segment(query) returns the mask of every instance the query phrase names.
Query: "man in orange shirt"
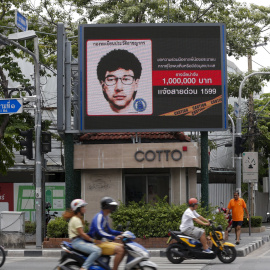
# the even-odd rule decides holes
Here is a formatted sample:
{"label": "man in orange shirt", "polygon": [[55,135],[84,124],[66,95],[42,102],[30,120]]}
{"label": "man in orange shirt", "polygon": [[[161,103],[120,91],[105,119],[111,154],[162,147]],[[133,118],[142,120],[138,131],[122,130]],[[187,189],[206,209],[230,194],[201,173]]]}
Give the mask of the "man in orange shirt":
{"label": "man in orange shirt", "polygon": [[235,192],[234,193],[234,199],[231,199],[228,205],[226,214],[228,215],[228,214],[231,208],[232,210],[232,218],[233,222],[232,227],[235,228],[236,240],[236,245],[239,245],[240,241],[241,227],[243,223],[243,222],[244,213],[243,208],[245,211],[248,219],[249,217],[249,215],[248,210],[247,210],[245,201],[241,198],[239,198],[239,192],[237,191]]}

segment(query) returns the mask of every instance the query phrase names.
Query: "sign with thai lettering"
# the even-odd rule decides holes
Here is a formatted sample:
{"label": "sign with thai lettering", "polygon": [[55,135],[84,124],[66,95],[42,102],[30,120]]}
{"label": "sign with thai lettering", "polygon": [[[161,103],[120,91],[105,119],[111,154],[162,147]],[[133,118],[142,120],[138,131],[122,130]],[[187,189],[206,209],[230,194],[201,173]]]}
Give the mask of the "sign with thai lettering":
{"label": "sign with thai lettering", "polygon": [[79,26],[80,92],[80,128],[81,132],[116,131],[176,131],[191,130],[202,131],[227,129],[227,90],[225,24],[195,24],[129,24],[109,25],[95,24]]}
{"label": "sign with thai lettering", "polygon": [[20,12],[16,11],[15,14],[15,23],[17,27],[23,31],[27,31],[28,29],[28,21]]}
{"label": "sign with thai lettering", "polygon": [[22,99],[0,99],[0,114],[7,114],[18,113],[22,113],[23,109],[23,105],[22,107],[23,102]]}

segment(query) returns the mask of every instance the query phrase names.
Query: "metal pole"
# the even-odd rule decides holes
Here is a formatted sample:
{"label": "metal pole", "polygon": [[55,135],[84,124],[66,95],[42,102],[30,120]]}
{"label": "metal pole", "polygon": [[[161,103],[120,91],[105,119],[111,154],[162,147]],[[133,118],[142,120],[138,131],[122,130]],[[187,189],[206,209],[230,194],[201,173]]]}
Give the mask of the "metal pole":
{"label": "metal pole", "polygon": [[41,197],[42,191],[41,187],[42,171],[42,167],[41,143],[41,100],[40,81],[39,54],[38,41],[38,37],[34,37],[34,53],[30,51],[26,48],[22,46],[18,43],[12,40],[1,34],[0,35],[0,39],[5,41],[6,43],[11,44],[15,46],[33,57],[34,62],[35,74],[36,99],[35,129],[36,133],[35,142],[35,152],[36,150],[35,157],[35,169],[36,191],[36,199],[35,203],[36,217],[36,248],[42,248],[42,213],[41,208],[42,204]]}
{"label": "metal pole", "polygon": [[[241,105],[242,89],[244,85],[246,80],[250,77],[254,75],[263,75],[270,74],[270,72],[254,72],[244,77],[244,78],[240,85],[239,90],[238,104],[239,106],[239,112],[238,116],[236,120],[236,131],[235,136],[241,138],[242,127],[241,110]],[[242,158],[243,157],[239,156],[235,158],[236,170],[236,189],[239,193],[240,198],[241,196],[241,162]]]}
{"label": "metal pole", "polygon": [[72,109],[71,104],[71,62],[71,43],[70,41],[66,41],[65,46],[66,46],[65,53],[65,97],[65,120],[66,132],[67,130],[70,131],[71,129],[71,113]]}
{"label": "metal pole", "polygon": [[249,224],[249,237],[251,234],[251,218],[250,214],[251,202],[250,193],[251,185],[249,184],[251,184],[249,181],[248,186],[248,196],[249,204],[249,208],[248,213],[249,211],[249,217],[250,217],[248,222]]}
{"label": "metal pole", "polygon": [[34,37],[34,52],[36,57],[35,66],[35,71],[36,93],[36,120],[37,118],[35,130],[36,131],[35,135],[35,167],[36,189],[36,199],[35,203],[36,213],[36,248],[42,248],[42,166],[41,143],[41,125],[42,121],[41,106],[41,96],[40,81],[39,54],[38,41],[38,37]]}
{"label": "metal pole", "polygon": [[270,208],[270,159],[268,156],[268,203],[267,212],[269,212]]}
{"label": "metal pole", "polygon": [[202,204],[204,207],[208,207],[208,193],[209,183],[208,164],[209,159],[208,150],[208,133],[207,131],[203,131],[202,133],[201,131],[201,198]]}
{"label": "metal pole", "polygon": [[170,22],[169,19],[169,0],[168,1],[168,24]]}
{"label": "metal pole", "polygon": [[235,144],[234,139],[235,129],[235,125],[233,120],[231,116],[228,114],[229,119],[231,120],[232,126],[232,166],[234,169],[235,165],[234,158]]}

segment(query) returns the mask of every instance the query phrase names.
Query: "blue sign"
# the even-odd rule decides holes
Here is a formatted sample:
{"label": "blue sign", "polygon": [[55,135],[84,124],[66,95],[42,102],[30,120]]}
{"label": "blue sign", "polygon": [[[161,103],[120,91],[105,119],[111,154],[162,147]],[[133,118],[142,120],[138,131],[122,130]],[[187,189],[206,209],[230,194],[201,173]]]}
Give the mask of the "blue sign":
{"label": "blue sign", "polygon": [[26,17],[23,16],[20,12],[16,11],[15,16],[15,23],[17,27],[23,31],[27,31],[28,29],[28,22],[26,18]]}
{"label": "blue sign", "polygon": [[8,114],[17,113],[21,113],[23,108],[22,105],[22,99],[0,99],[0,114]]}

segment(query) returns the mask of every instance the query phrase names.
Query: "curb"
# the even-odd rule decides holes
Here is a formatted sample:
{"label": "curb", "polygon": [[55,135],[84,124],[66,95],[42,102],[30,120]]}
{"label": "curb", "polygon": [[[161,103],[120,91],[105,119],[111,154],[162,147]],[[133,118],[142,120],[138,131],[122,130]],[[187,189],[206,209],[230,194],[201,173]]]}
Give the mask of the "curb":
{"label": "curb", "polygon": [[60,259],[62,250],[9,250],[6,252],[6,256],[9,257],[59,257]]}
{"label": "curb", "polygon": [[264,242],[269,242],[270,238],[270,236],[263,236],[261,240],[257,240],[252,242],[249,244],[242,247],[238,249],[237,250],[237,257],[244,257],[248,255],[250,253],[259,248],[263,245],[266,243]]}
{"label": "curb", "polygon": [[[63,251],[58,249],[56,250],[51,249],[30,250],[14,250],[13,249],[5,251],[7,257],[56,257],[60,258]],[[270,241],[270,235],[264,235],[261,240],[256,240],[242,247],[237,249],[237,257],[244,257],[248,255],[250,253],[259,248],[266,243]],[[163,248],[163,250],[157,250],[159,249],[155,250],[149,250],[149,253],[150,257],[166,257],[166,252]]]}

